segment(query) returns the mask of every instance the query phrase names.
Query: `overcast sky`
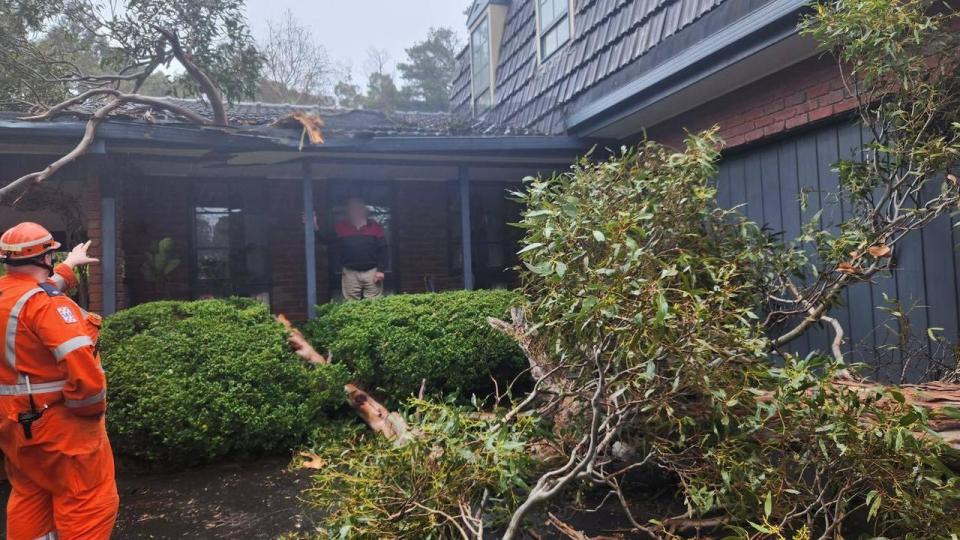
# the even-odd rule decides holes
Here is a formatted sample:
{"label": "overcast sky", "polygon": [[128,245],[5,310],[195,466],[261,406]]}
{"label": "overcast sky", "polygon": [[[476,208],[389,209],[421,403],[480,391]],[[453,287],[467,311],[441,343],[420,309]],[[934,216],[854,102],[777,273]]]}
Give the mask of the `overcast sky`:
{"label": "overcast sky", "polygon": [[431,27],[449,27],[457,31],[464,42],[466,20],[463,13],[470,0],[246,0],[249,20],[254,37],[261,38],[266,34],[267,20],[279,20],[288,8],[300,22],[312,30],[326,48],[332,59],[350,65],[356,77],[365,80],[368,52],[371,47],[387,50],[393,63],[405,60],[404,50],[415,42],[423,39]]}

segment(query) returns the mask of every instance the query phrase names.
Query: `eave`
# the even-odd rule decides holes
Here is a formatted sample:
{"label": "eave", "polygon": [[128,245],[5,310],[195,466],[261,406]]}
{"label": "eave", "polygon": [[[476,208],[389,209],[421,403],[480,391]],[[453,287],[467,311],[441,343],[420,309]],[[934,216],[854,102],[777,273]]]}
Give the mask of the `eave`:
{"label": "eave", "polygon": [[796,25],[809,2],[805,0],[773,0],[692,45],[658,65],[621,84],[601,97],[574,109],[566,119],[568,133],[590,137],[620,137],[655,124],[736,89],[816,53],[812,40],[798,37]]}

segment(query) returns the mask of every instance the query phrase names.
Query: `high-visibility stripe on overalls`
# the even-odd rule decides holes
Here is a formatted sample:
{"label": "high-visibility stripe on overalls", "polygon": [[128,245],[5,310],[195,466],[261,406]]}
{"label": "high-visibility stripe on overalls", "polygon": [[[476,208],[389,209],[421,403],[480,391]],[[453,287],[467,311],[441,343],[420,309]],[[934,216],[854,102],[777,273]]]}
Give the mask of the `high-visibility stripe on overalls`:
{"label": "high-visibility stripe on overalls", "polygon": [[[40,538],[58,538],[62,540],[99,540],[109,538],[115,522],[118,505],[113,458],[104,423],[106,380],[94,351],[98,333],[99,318],[85,312],[59,291],[76,283],[72,272],[61,265],[56,268],[56,278],[39,285],[16,273],[0,277],[0,422],[0,445],[6,458],[6,470],[12,489],[7,508],[7,535],[10,540],[32,540]],[[17,420],[19,414],[32,408],[27,393],[32,393],[35,408],[43,415],[31,425],[32,437],[27,438],[24,428]]]}

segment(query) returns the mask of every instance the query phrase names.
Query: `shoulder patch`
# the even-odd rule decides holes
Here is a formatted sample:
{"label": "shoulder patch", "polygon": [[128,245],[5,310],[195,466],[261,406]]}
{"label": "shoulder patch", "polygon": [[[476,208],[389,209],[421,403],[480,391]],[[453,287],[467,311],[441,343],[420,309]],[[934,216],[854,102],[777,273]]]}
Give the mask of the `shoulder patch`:
{"label": "shoulder patch", "polygon": [[62,296],[62,293],[57,286],[51,283],[45,282],[43,283],[39,283],[38,286],[45,291],[47,295],[53,297],[58,296]]}
{"label": "shoulder patch", "polygon": [[57,312],[64,321],[69,324],[78,323],[79,319],[77,317],[69,306],[61,306],[57,308]]}

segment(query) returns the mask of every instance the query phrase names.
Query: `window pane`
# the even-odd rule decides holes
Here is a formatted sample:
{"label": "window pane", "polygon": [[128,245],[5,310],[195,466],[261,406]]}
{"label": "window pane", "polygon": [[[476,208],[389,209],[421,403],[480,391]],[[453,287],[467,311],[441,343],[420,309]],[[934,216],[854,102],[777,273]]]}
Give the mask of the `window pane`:
{"label": "window pane", "polygon": [[567,14],[569,10],[569,0],[540,0],[539,5],[539,26],[542,33],[548,32],[554,23]]}
{"label": "window pane", "polygon": [[[196,218],[196,228],[197,248],[204,248],[215,247],[222,248],[230,248],[231,235],[231,215],[223,209],[202,208],[198,208]],[[206,212],[212,210],[221,210],[217,212]]]}
{"label": "window pane", "polygon": [[478,96],[475,103],[475,109],[477,114],[483,113],[491,107],[492,102],[490,93],[489,89]]}
{"label": "window pane", "polygon": [[471,35],[472,75],[472,87],[475,112],[479,114],[485,111],[490,105],[490,58],[489,35],[489,20],[485,18]]}
{"label": "window pane", "polygon": [[542,59],[549,57],[567,42],[570,37],[569,17],[564,17],[561,22],[546,33],[541,40],[541,49]]}
{"label": "window pane", "polygon": [[229,266],[230,259],[228,250],[198,250],[197,254],[198,278],[203,281],[228,279],[230,277]]}

